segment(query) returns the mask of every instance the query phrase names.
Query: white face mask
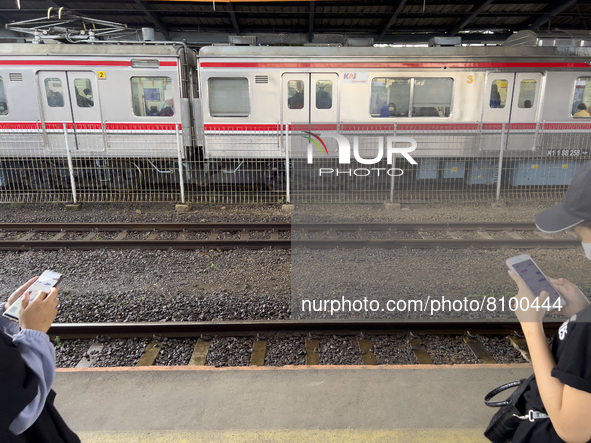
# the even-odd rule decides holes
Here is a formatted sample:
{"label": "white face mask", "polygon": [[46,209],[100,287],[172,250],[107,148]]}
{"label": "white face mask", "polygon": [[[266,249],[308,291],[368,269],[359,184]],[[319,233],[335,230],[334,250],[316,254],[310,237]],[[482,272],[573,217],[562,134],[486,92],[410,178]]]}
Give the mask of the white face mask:
{"label": "white face mask", "polygon": [[584,250],[586,258],[590,260],[591,260],[591,243],[586,243],[582,242],[582,246]]}

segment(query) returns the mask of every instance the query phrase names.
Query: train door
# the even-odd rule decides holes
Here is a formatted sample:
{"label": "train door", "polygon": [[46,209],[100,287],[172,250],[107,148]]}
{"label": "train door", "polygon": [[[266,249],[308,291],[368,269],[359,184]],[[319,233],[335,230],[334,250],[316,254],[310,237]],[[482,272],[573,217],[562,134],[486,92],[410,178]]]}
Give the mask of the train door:
{"label": "train door", "polygon": [[62,124],[67,123],[69,148],[74,155],[104,151],[105,147],[103,140],[102,121],[95,73],[90,72],[66,71],[39,71],[38,76],[38,82],[42,113],[42,124],[46,140],[46,145],[52,152],[65,154],[65,143]]}
{"label": "train door", "polygon": [[[498,150],[502,144],[509,150],[525,150],[534,148],[536,143],[537,125],[538,127],[541,105],[541,92],[544,78],[543,73],[490,73],[487,77],[483,110],[483,137],[485,149]],[[504,133],[507,137],[499,137]]]}
{"label": "train door", "polygon": [[[292,125],[294,131],[337,131],[339,119],[338,82],[338,73],[314,73],[287,73],[282,75],[282,91],[281,95],[282,105],[282,123]],[[292,154],[297,157],[301,157],[306,154],[294,144],[292,148]]]}

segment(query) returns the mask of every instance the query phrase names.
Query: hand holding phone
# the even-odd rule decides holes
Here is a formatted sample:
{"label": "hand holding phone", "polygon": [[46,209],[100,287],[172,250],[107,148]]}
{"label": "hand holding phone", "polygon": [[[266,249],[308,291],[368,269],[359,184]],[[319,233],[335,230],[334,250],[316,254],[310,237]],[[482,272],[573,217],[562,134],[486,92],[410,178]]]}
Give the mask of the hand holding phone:
{"label": "hand holding phone", "polygon": [[519,276],[522,278],[526,285],[537,299],[544,290],[548,293],[548,302],[543,305],[539,304],[539,310],[543,307],[549,310],[559,309],[566,304],[559,293],[528,254],[523,254],[507,259],[506,262],[507,266]]}
{"label": "hand holding phone", "polygon": [[53,287],[57,285],[62,278],[62,275],[56,272],[49,270],[45,270],[38,279],[31,284],[17,300],[9,306],[2,315],[12,320],[19,321],[19,312],[24,294],[29,294],[31,303],[39,291],[49,293]]}

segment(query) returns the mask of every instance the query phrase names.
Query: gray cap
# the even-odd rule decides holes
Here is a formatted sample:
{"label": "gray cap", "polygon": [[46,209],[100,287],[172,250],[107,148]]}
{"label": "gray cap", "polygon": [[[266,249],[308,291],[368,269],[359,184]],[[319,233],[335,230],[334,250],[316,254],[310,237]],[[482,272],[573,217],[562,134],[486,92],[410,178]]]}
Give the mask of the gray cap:
{"label": "gray cap", "polygon": [[572,180],[570,184],[564,201],[553,207],[537,214],[535,222],[539,230],[548,233],[553,233],[562,231],[573,227],[585,221],[591,221],[591,161],[581,167]]}

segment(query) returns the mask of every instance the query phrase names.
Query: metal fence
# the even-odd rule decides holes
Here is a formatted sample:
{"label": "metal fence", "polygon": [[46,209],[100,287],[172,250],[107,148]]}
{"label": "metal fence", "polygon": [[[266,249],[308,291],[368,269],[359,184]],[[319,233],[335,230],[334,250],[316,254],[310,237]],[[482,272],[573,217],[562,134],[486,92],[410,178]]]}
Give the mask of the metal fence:
{"label": "metal fence", "polygon": [[[306,125],[277,126],[254,131],[250,128],[242,133],[217,131],[194,135],[206,143],[206,159],[185,152],[185,141],[178,125],[165,125],[153,135],[137,134],[133,141],[141,144],[141,149],[130,149],[130,132],[105,134],[100,128],[77,128],[76,134],[66,125],[51,128],[25,125],[17,130],[0,132],[0,202],[106,202],[110,201],[230,203],[383,202],[406,202],[432,200],[479,200],[541,198],[557,199],[562,197],[572,177],[590,155],[591,130],[577,125],[544,122],[536,124],[481,123],[461,125],[387,125],[368,131],[366,125],[343,125],[313,132],[304,130]],[[410,152],[414,142],[418,148]],[[86,148],[80,149],[82,139]]]}

